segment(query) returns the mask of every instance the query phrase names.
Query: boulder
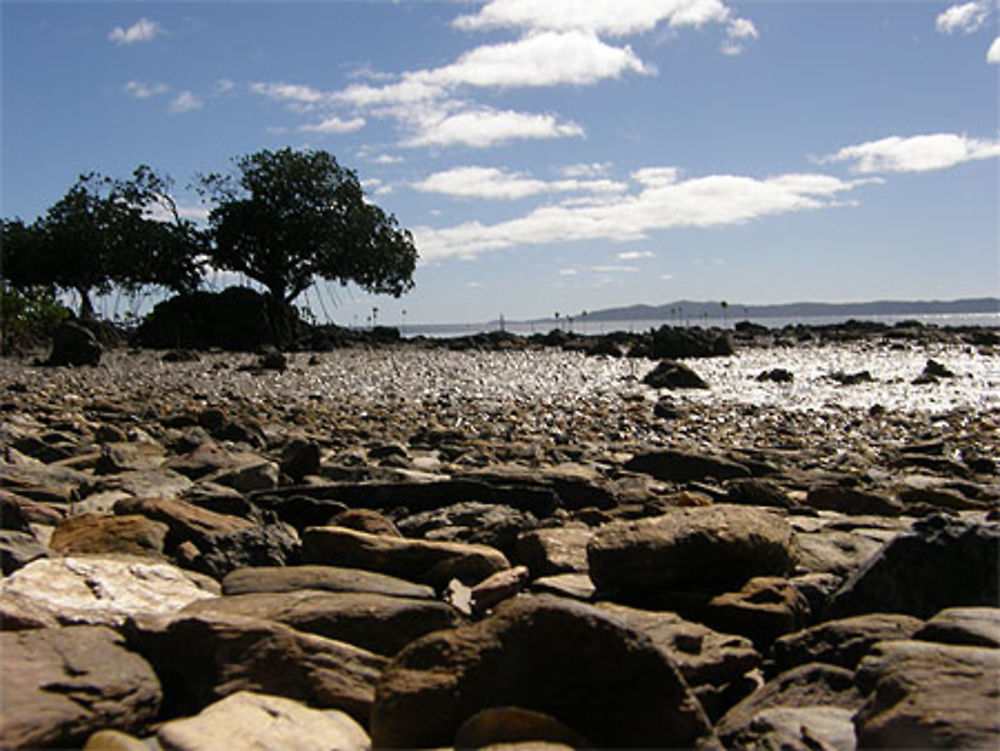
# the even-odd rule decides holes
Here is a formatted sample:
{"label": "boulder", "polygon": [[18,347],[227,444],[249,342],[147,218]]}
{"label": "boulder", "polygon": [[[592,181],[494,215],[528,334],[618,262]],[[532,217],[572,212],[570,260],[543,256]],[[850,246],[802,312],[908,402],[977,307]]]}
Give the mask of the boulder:
{"label": "boulder", "polygon": [[674,360],[667,359],[662,361],[644,377],[643,383],[653,388],[660,389],[664,388],[671,389],[708,389],[709,385],[690,367]]}
{"label": "boulder", "polygon": [[513,550],[516,538],[520,533],[537,525],[537,518],[530,513],[502,505],[473,502],[466,502],[413,514],[398,521],[398,529],[404,536],[438,541],[482,544],[504,551]]}
{"label": "boulder", "polygon": [[593,535],[593,529],[581,523],[572,523],[561,527],[547,527],[524,532],[516,538],[514,557],[516,561],[527,566],[534,577],[548,576],[562,573],[583,572],[588,571],[587,546]]}
{"label": "boulder", "polygon": [[608,524],[598,529],[587,548],[590,575],[598,589],[627,599],[654,600],[671,590],[723,591],[733,585],[740,586],[754,576],[787,574],[795,564],[795,550],[791,528],[784,519],[774,513],[751,507],[718,505],[702,507],[678,508],[657,517]]}
{"label": "boulder", "polygon": [[948,608],[938,613],[913,634],[913,639],[948,644],[1000,648],[1000,607],[966,607],[962,608]]}
{"label": "boulder", "polygon": [[857,683],[867,698],[854,717],[859,748],[935,748],[996,749],[1000,731],[1000,692],[997,688],[997,677],[1000,673],[1000,649],[947,645],[918,641],[892,641],[879,643],[861,662],[857,674]]}
{"label": "boulder", "polygon": [[340,568],[331,566],[301,565],[302,566],[241,568],[228,573],[222,581],[223,594],[232,595],[269,592],[278,593],[304,590],[365,593],[419,599],[434,599],[435,594],[432,588],[398,578],[359,569]]}
{"label": "boulder", "polygon": [[123,638],[111,629],[100,626],[72,626],[0,633],[0,652],[3,656],[3,706],[0,712],[0,735],[4,749],[77,748],[95,731],[105,727],[140,732],[156,717],[162,697],[161,687],[154,671],[145,660],[125,648]]}
{"label": "boulder", "polygon": [[140,515],[110,516],[96,513],[84,513],[69,517],[56,527],[49,542],[50,550],[63,555],[88,555],[123,554],[157,558],[162,558],[165,540],[169,529],[167,525]]}
{"label": "boulder", "polygon": [[225,535],[254,528],[254,523],[246,519],[226,514],[217,513],[177,499],[154,498],[131,498],[118,501],[113,509],[117,515],[141,515],[165,524],[169,527],[170,537],[167,544],[172,547],[183,541],[191,541],[200,548],[208,549],[207,539],[214,535]]}
{"label": "boulder", "polygon": [[45,364],[51,366],[95,366],[99,364],[103,349],[92,331],[79,323],[72,321],[63,321],[53,333],[52,350]]}
{"label": "boulder", "polygon": [[756,713],[748,724],[731,736],[729,748],[742,751],[850,751],[856,750],[856,741],[852,710],[837,707],[817,706],[799,707],[776,707],[763,709]]}
{"label": "boulder", "polygon": [[453,577],[469,583],[477,583],[491,574],[510,567],[506,557],[496,549],[481,545],[406,539],[387,535],[374,535],[339,527],[309,527],[303,533],[302,562],[364,569],[442,588]]}
{"label": "boulder", "polygon": [[551,744],[558,744],[575,749],[592,747],[589,742],[555,718],[544,713],[516,707],[504,706],[485,709],[473,715],[460,726],[455,735],[454,744],[457,749],[476,749],[494,747],[509,748],[511,744],[529,744],[531,748],[544,748]]}
{"label": "boulder", "polygon": [[8,530],[0,530],[0,570],[5,577],[31,562],[49,555],[49,550],[38,542],[34,535],[30,533]]}
{"label": "boulder", "polygon": [[281,522],[276,522],[223,533],[205,535],[198,543],[201,554],[192,562],[192,566],[201,572],[220,580],[231,571],[250,566],[278,566],[293,565],[299,561],[300,541],[294,528]]}
{"label": "boulder", "polygon": [[718,480],[750,476],[750,471],[746,466],[720,456],[676,450],[658,450],[637,454],[625,464],[625,469],[651,475],[660,480],[682,483],[711,478]]}
{"label": "boulder", "polygon": [[251,749],[259,751],[369,751],[371,744],[366,731],[348,715],[337,710],[319,710],[310,708],[297,701],[249,691],[240,691],[208,706],[195,716],[166,722],[157,732],[157,740],[165,751],[217,751],[221,749]]}
{"label": "boulder", "polygon": [[301,482],[302,478],[308,475],[315,475],[320,469],[321,453],[319,445],[314,441],[305,438],[297,437],[291,439],[282,449],[280,468],[282,472],[297,482]]}
{"label": "boulder", "polygon": [[833,574],[843,577],[853,574],[882,549],[886,542],[876,537],[870,537],[856,530],[850,531],[831,529],[821,529],[814,532],[806,532],[796,531],[795,538],[798,555],[797,571]]}
{"label": "boulder", "polygon": [[941,515],[933,515],[915,522],[911,531],[899,534],[882,548],[863,568],[856,572],[832,598],[827,608],[827,618],[834,618],[870,612],[903,613],[926,619],[946,608],[958,606],[996,606],[999,600],[997,562],[1000,558],[1000,524],[982,524]]}
{"label": "boulder", "polygon": [[853,672],[839,667],[822,663],[810,663],[782,673],[768,681],[765,685],[730,709],[716,725],[716,732],[727,748],[732,747],[733,739],[751,727],[755,718],[761,711],[776,708],[796,708],[835,707],[854,712],[861,706],[863,698],[855,686]]}
{"label": "boulder", "polygon": [[800,665],[812,662],[824,662],[852,670],[878,641],[910,638],[922,628],[924,622],[911,616],[896,614],[873,613],[848,618],[824,622],[803,630],[783,636],[775,642],[772,652],[777,667],[781,670],[787,670]]}
{"label": "boulder", "polygon": [[138,613],[174,613],[194,600],[215,597],[218,593],[217,585],[199,575],[184,571],[168,564],[135,558],[68,557],[39,559],[28,564],[0,582],[0,601],[11,599],[37,611],[47,613],[62,623],[119,625],[129,616]]}
{"label": "boulder", "polygon": [[235,615],[280,622],[301,631],[352,644],[375,653],[393,655],[410,642],[432,631],[457,626],[461,621],[459,614],[452,608],[437,600],[422,600],[367,593],[302,591],[233,595],[197,602],[181,611],[186,614],[212,614]]}
{"label": "boulder", "polygon": [[825,485],[810,489],[803,503],[810,508],[833,511],[854,515],[868,515],[897,516],[904,510],[903,503],[887,495],[838,485]]}
{"label": "boulder", "polygon": [[310,706],[343,710],[364,723],[372,707],[376,681],[387,662],[384,658],[348,644],[310,634],[304,634],[282,624],[238,616],[207,614],[164,617],[142,617],[130,619],[124,627],[129,646],[142,655],[154,666],[164,688],[164,714],[171,716],[193,714],[221,698],[242,690],[272,694],[304,702]]}
{"label": "boulder", "polygon": [[711,738],[709,722],[672,661],[645,637],[623,626],[619,621],[585,605],[543,596],[515,598],[500,605],[491,616],[476,624],[431,634],[409,645],[389,665],[379,683],[370,727],[374,746],[381,748],[451,746],[461,725],[482,710],[503,705],[548,714],[598,747],[630,748],[651,747],[689,747]]}
{"label": "boulder", "polygon": [[715,330],[704,330],[698,327],[673,327],[664,325],[653,332],[650,354],[653,359],[668,358],[675,359],[679,358],[725,356],[732,355],[734,351],[733,337],[728,333]]}
{"label": "boulder", "polygon": [[708,625],[726,633],[738,634],[750,638],[759,646],[768,646],[778,637],[800,629],[808,623],[810,608],[806,597],[786,579],[779,577],[755,577],[747,582],[738,592],[728,592],[713,597],[704,609],[701,620]]}

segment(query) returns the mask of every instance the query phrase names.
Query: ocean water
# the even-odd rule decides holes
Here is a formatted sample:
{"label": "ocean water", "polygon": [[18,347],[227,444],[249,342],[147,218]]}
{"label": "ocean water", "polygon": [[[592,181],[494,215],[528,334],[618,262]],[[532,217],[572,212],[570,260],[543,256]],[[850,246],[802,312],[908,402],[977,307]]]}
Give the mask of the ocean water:
{"label": "ocean water", "polygon": [[[639,333],[665,325],[713,327],[732,329],[738,321],[747,321],[773,329],[800,324],[814,326],[831,325],[845,322],[849,318],[844,316],[785,317],[742,317],[734,313],[726,317],[681,320],[677,318],[596,321],[577,318],[572,321],[505,322],[502,327],[506,331],[521,335],[543,334],[557,328],[578,334],[597,335],[620,331]],[[1000,327],[1000,313],[980,313],[976,314],[943,314],[850,316],[855,320],[879,322],[890,326],[902,321],[915,321],[940,327],[972,326]],[[408,325],[400,329],[405,337],[421,335],[436,338],[447,338],[500,330],[502,325],[497,321],[486,323],[449,324],[441,325]]]}

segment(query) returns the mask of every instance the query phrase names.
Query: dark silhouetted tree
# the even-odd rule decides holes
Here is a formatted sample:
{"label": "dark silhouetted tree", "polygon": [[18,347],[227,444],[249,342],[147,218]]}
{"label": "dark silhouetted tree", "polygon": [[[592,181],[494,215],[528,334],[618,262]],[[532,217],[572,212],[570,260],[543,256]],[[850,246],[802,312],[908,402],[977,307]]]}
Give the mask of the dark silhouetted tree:
{"label": "dark silhouetted tree", "polygon": [[274,300],[290,303],[318,278],[346,283],[353,282],[369,292],[399,296],[411,288],[417,253],[410,232],[399,227],[395,218],[366,200],[355,172],[342,168],[328,152],[284,150],[274,152],[266,150],[236,159],[236,176],[208,175],[201,178],[202,193],[217,204],[209,216],[212,237],[211,262],[218,267],[242,273],[263,285]]}

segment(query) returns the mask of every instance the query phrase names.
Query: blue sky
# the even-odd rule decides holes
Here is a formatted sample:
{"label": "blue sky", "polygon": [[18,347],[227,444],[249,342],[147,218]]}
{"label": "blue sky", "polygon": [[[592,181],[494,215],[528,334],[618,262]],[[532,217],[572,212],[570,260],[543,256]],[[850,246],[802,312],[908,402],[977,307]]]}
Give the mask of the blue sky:
{"label": "blue sky", "polygon": [[963,297],[1000,294],[1000,228],[998,222],[1000,10],[996,2],[726,2],[719,0],[492,0],[488,2],[16,2],[2,0],[2,215],[32,219],[63,195],[81,171],[124,176],[142,162],[175,179],[178,201],[195,218],[206,210],[186,187],[197,173],[228,170],[235,156],[287,146],[328,150],[359,174],[371,198],[413,232],[421,258],[414,291],[397,301],[327,284],[301,298],[344,324],[364,320],[376,304],[383,322],[449,322],[533,318],[635,303],[659,304],[683,298],[755,303]]}

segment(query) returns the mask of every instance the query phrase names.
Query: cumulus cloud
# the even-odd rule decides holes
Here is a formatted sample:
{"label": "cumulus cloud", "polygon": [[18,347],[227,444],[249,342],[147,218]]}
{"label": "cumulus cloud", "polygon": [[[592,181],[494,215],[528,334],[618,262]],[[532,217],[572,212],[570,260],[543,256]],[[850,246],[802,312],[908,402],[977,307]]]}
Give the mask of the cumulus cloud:
{"label": "cumulus cloud", "polygon": [[547,0],[543,4],[532,0],[491,0],[475,13],[461,16],[452,23],[459,29],[474,31],[504,28],[559,30],[583,30],[615,36],[620,36],[649,31],[663,21],[673,28],[688,26],[698,27],[711,22],[726,22],[730,16],[730,10],[719,0],[586,0]]}
{"label": "cumulus cloud", "polygon": [[538,208],[521,217],[494,224],[473,221],[442,229],[423,227],[413,230],[423,260],[428,261],[451,257],[471,257],[481,253],[515,246],[540,245],[597,239],[615,241],[643,240],[652,231],[683,227],[708,227],[743,223],[762,217],[800,211],[822,209],[837,205],[836,196],[868,181],[845,181],[825,175],[785,175],[763,179],[730,175],[717,175],[681,180],[675,168],[646,168],[633,174],[639,186],[637,191],[596,205],[585,206],[559,205]]}
{"label": "cumulus cloud", "polygon": [[975,32],[983,26],[991,10],[988,2],[975,1],[951,6],[937,16],[936,21],[936,27],[939,32],[949,34],[959,31],[968,34]]}
{"label": "cumulus cloud", "polygon": [[634,260],[655,258],[655,254],[649,251],[628,251],[626,252],[621,252],[616,255],[619,260]]}
{"label": "cumulus cloud", "polygon": [[166,93],[169,89],[168,85],[161,83],[147,83],[131,80],[124,87],[127,92],[134,97],[140,99],[145,99]]}
{"label": "cumulus cloud", "polygon": [[1000,140],[982,140],[956,134],[940,133],[907,137],[894,136],[842,148],[836,153],[820,159],[820,163],[853,161],[853,172],[864,174],[894,172],[919,172],[949,168],[964,162],[991,158],[1000,156]]}
{"label": "cumulus cloud", "polygon": [[380,154],[373,158],[372,160],[375,164],[386,165],[401,163],[406,160],[402,157],[397,155],[385,154]]}
{"label": "cumulus cloud", "polygon": [[319,123],[307,124],[299,127],[299,131],[324,134],[340,134],[352,132],[359,130],[365,126],[366,122],[364,118],[358,117],[347,120],[343,120],[337,116],[333,116],[323,120]]}
{"label": "cumulus cloud", "polygon": [[126,28],[118,26],[112,29],[108,35],[108,40],[120,45],[128,45],[151,41],[157,36],[164,33],[162,27],[157,23],[146,18],[142,18],[130,27]]}
{"label": "cumulus cloud", "polygon": [[436,113],[415,124],[415,134],[400,144],[406,147],[462,145],[475,148],[485,148],[520,139],[545,139],[584,135],[583,129],[574,122],[560,122],[555,116],[525,113],[508,110],[500,111],[489,108],[484,108],[451,114]]}
{"label": "cumulus cloud", "polygon": [[192,92],[185,90],[172,100],[169,107],[170,112],[174,114],[179,114],[198,109],[203,108],[203,102],[195,96]]}
{"label": "cumulus cloud", "polygon": [[733,56],[741,54],[745,49],[745,43],[752,39],[759,38],[759,33],[752,21],[744,18],[734,18],[728,24],[726,32],[727,39],[722,43],[721,50],[725,55]]}
{"label": "cumulus cloud", "polygon": [[308,105],[318,104],[330,100],[330,95],[305,85],[282,83],[255,82],[250,85],[250,90],[254,93],[276,100]]}
{"label": "cumulus cloud", "polygon": [[991,64],[1000,64],[1000,37],[996,37],[993,41],[987,52],[987,62]]}
{"label": "cumulus cloud", "polygon": [[624,184],[608,180],[574,180],[544,181],[518,173],[509,172],[494,168],[471,166],[464,166],[432,174],[412,186],[423,192],[433,192],[456,197],[513,200],[545,193],[584,191],[601,193],[622,191],[627,188]]}
{"label": "cumulus cloud", "polygon": [[568,165],[560,169],[560,173],[563,177],[570,178],[591,178],[602,177],[608,174],[612,166],[611,162],[595,162],[591,163],[583,163]]}

